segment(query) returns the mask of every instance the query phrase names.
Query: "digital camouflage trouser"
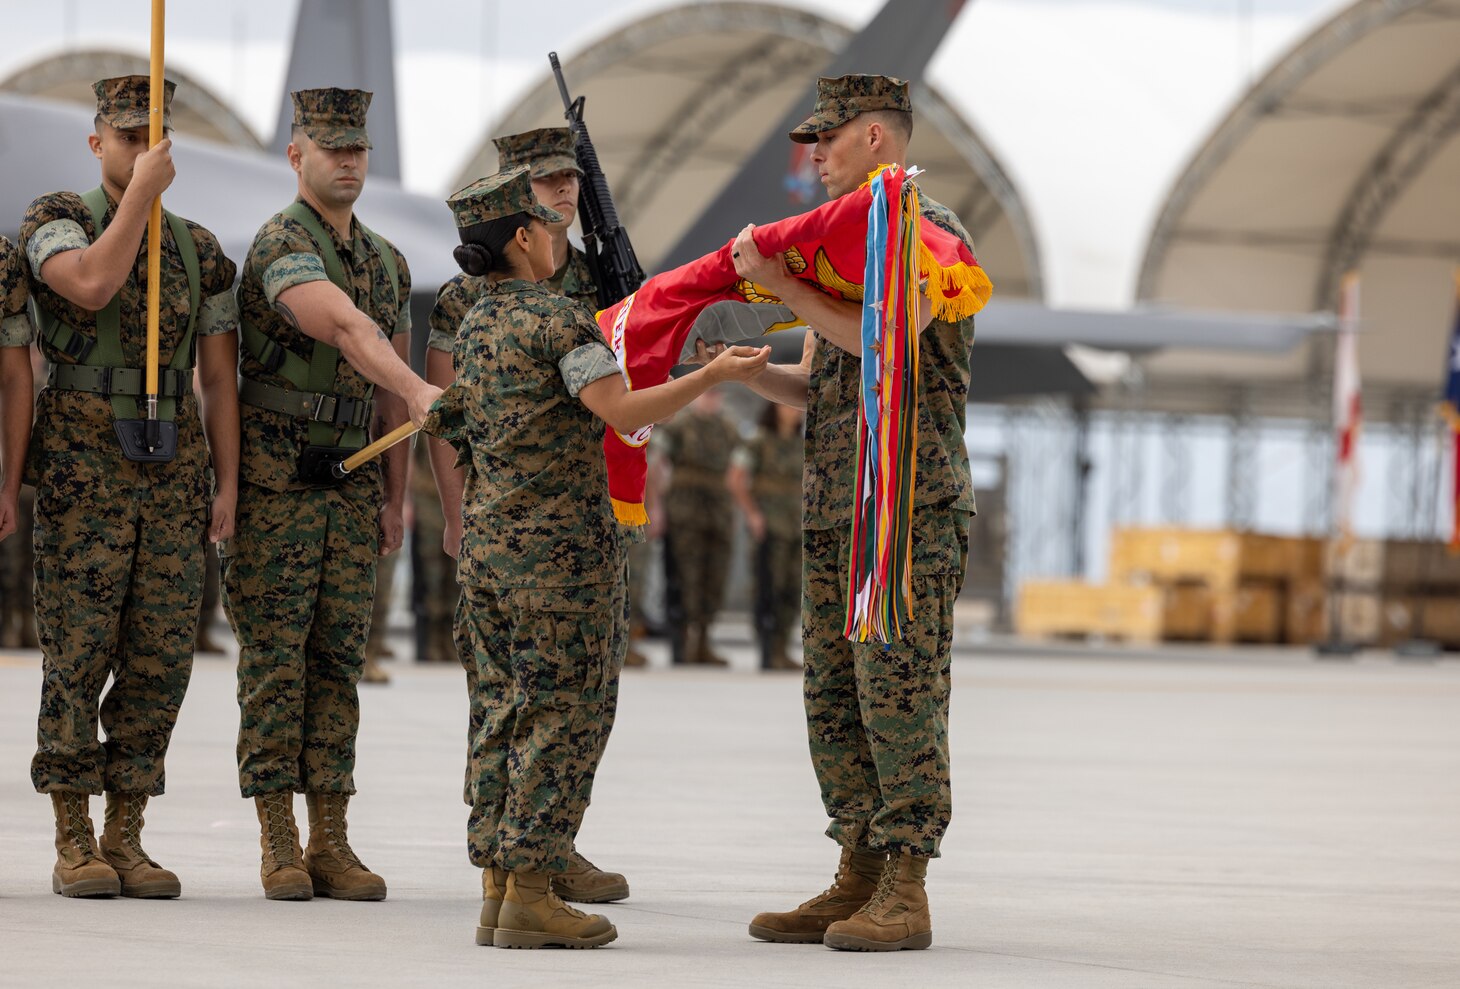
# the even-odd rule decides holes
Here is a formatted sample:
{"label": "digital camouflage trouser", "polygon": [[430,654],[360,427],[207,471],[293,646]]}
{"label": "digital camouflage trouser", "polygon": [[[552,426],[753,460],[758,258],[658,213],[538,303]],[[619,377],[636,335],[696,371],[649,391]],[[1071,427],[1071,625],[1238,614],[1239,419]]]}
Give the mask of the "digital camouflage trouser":
{"label": "digital camouflage trouser", "polygon": [[237,680],[241,716],[237,748],[241,792],[246,798],[276,791],[354,793],[353,770],[360,712],[357,691],[371,619],[379,532],[376,506],[368,498],[349,497],[340,489],[275,492],[245,482],[240,487],[235,535],[221,553],[226,608],[240,647]]}
{"label": "digital camouflage trouser", "polygon": [[854,644],[844,638],[849,526],[805,531],[803,629],[805,702],[811,755],[826,810],[832,821],[827,834],[842,845],[934,857],[952,816],[947,734],[954,601],[962,585],[966,562],[969,513],[920,507],[914,517],[912,556],[912,616],[899,640],[887,646],[877,642]]}
{"label": "digital camouflage trouser", "polygon": [[685,624],[706,626],[712,622],[722,606],[726,578],[730,565],[733,512],[729,498],[722,489],[718,493],[703,489],[681,489],[670,493],[666,500],[666,551],[672,555],[678,602]]}
{"label": "digital camouflage trouser", "polygon": [[[122,792],[158,795],[164,791],[164,758],[191,673],[195,630],[203,585],[203,551],[209,506],[201,460],[201,432],[194,417],[180,419],[179,458],[171,464],[126,461],[117,450],[48,450],[39,460],[34,536],[37,626],[43,655],[43,679],[32,780],[38,791]],[[51,445],[41,429],[33,442]],[[98,723],[107,735],[105,743],[98,740]],[[109,674],[114,680],[102,698]]]}
{"label": "digital camouflage trouser", "polygon": [[[438,496],[433,489],[429,495],[420,490],[423,482],[415,481],[411,494],[415,508],[411,547],[412,585],[411,598],[416,625],[417,662],[467,662],[457,652],[453,639],[455,624],[454,616],[459,606],[460,588],[456,580],[456,561],[442,550],[445,521]],[[430,476],[430,465],[419,461],[415,466],[416,477]]]}
{"label": "digital camouflage trouser", "polygon": [[474,656],[475,674],[467,673],[472,692],[471,719],[477,724],[468,763],[469,855],[479,868],[495,862],[505,868],[563,871],[590,799],[593,779],[612,727],[620,673],[627,645],[624,586],[619,582],[580,587],[489,590],[481,587],[463,587],[463,655]]}

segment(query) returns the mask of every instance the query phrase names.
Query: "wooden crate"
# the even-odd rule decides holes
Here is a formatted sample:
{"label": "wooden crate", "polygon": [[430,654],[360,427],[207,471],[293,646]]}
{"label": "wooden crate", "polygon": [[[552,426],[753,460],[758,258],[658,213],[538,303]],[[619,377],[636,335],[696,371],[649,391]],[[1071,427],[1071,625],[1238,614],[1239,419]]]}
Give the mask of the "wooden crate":
{"label": "wooden crate", "polygon": [[[1430,596],[1386,596],[1383,603],[1382,626],[1380,643],[1386,647],[1398,645],[1415,637],[1435,641],[1447,648],[1460,648],[1460,596],[1434,595]],[[1415,621],[1417,610],[1419,621]]]}
{"label": "wooden crate", "polygon": [[1297,537],[1292,540],[1294,568],[1290,578],[1294,583],[1308,581],[1323,583],[1327,576],[1327,557],[1329,540],[1311,537]]}
{"label": "wooden crate", "polygon": [[1214,617],[1214,593],[1208,586],[1202,583],[1178,583],[1162,586],[1162,639],[1169,641],[1208,641],[1212,636]]}
{"label": "wooden crate", "polygon": [[1328,595],[1324,629],[1324,639],[1330,628],[1329,622],[1333,609],[1337,608],[1339,619],[1338,633],[1342,639],[1362,645],[1376,645],[1383,640],[1383,600],[1379,594],[1370,592],[1342,592]]}
{"label": "wooden crate", "polygon": [[1297,645],[1312,645],[1327,638],[1326,615],[1326,586],[1319,577],[1295,580],[1288,585],[1285,606],[1284,642]]}
{"label": "wooden crate", "polygon": [[1273,644],[1282,642],[1287,621],[1285,583],[1273,581],[1246,581],[1233,588],[1214,589],[1204,584],[1190,583],[1163,586],[1163,619],[1162,638],[1168,641],[1207,641],[1219,643],[1243,642]]}
{"label": "wooden crate", "polygon": [[1153,529],[1118,529],[1113,532],[1109,568],[1112,581],[1118,583],[1149,581],[1164,583],[1203,582],[1214,588],[1234,588],[1245,578],[1280,580],[1290,579],[1299,573],[1302,563],[1299,540],[1228,530]]}
{"label": "wooden crate", "polygon": [[1286,623],[1286,585],[1276,582],[1250,582],[1242,584],[1231,597],[1233,610],[1232,625],[1234,639],[1241,642],[1275,644],[1283,641]]}
{"label": "wooden crate", "polygon": [[1460,555],[1451,553],[1444,543],[1433,541],[1391,540],[1383,545],[1382,573],[1381,578],[1386,590],[1396,594],[1416,593],[1428,596],[1447,596],[1453,591],[1460,591]]}
{"label": "wooden crate", "polygon": [[1431,596],[1424,599],[1421,623],[1422,633],[1426,638],[1432,639],[1451,649],[1460,648],[1460,593],[1440,596]]}
{"label": "wooden crate", "polygon": [[1409,640],[1421,632],[1416,622],[1417,614],[1421,599],[1406,595],[1386,594],[1382,599],[1381,609],[1379,645],[1388,648]]}
{"label": "wooden crate", "polygon": [[1096,636],[1140,643],[1151,643],[1159,640],[1161,627],[1161,591],[1155,587],[1094,585],[1076,581],[1029,581],[1021,587],[1015,609],[1015,630],[1021,636],[1036,638],[1063,636]]}
{"label": "wooden crate", "polygon": [[1347,590],[1376,590],[1384,580],[1387,556],[1385,543],[1381,540],[1367,539],[1355,539],[1343,544],[1339,540],[1318,540],[1322,548],[1324,563],[1323,574],[1330,583],[1340,585]]}

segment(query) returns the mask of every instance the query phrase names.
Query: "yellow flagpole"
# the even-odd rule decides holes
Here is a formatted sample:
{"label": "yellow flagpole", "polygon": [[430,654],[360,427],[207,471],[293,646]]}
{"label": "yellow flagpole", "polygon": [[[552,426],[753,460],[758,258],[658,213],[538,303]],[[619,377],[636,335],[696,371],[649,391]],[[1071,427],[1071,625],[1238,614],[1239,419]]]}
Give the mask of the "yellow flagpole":
{"label": "yellow flagpole", "polygon": [[351,455],[335,468],[335,476],[342,477],[384,453],[390,448],[414,435],[420,431],[420,427],[408,421],[394,430]]}
{"label": "yellow flagpole", "polygon": [[[147,420],[157,419],[160,322],[160,260],[162,233],[162,205],[160,194],[152,203],[148,229],[147,324],[145,378]],[[163,140],[165,0],[153,0],[151,22],[149,123],[149,149]]]}

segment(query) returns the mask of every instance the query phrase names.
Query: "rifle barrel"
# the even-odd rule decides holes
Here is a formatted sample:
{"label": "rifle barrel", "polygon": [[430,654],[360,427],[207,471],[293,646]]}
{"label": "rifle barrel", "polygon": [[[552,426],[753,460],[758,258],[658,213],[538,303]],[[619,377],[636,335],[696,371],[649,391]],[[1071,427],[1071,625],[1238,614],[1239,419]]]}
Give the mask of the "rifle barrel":
{"label": "rifle barrel", "polygon": [[556,52],[549,52],[549,59],[565,110],[565,115],[571,124],[578,124],[573,111],[573,103],[562,72],[560,63]]}

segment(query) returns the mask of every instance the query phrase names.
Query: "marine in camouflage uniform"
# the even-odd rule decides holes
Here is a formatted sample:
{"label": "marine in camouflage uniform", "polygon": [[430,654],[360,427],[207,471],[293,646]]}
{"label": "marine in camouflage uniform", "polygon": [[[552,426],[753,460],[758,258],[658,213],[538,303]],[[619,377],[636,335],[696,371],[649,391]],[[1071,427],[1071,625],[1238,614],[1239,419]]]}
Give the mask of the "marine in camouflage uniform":
{"label": "marine in camouflage uniform", "polygon": [[[159,348],[160,370],[160,418],[171,415],[177,429],[176,457],[168,462],[138,462],[125,457],[113,427],[118,418],[138,418],[146,350],[147,216],[152,198],[172,179],[167,146],[137,155],[146,145],[149,80],[142,75],[99,81],[95,145],[102,157],[103,187],[84,196],[65,191],[42,196],[28,207],[20,228],[42,324],[41,349],[53,368],[37,405],[26,475],[36,489],[35,529],[36,608],[43,659],[43,680],[32,781],[37,791],[52,794],[59,828],[54,890],[75,895],[178,896],[181,884],[141,851],[140,833],[146,800],[164,792],[164,758],[189,679],[203,582],[203,547],[210,518],[210,443],[219,490],[213,510],[231,516],[236,485],[237,426],[233,368],[238,314],[231,290],[236,269],[210,232],[186,220],[162,223]],[[135,257],[111,301],[93,310],[82,292],[82,273],[106,278],[103,258],[136,237]],[[107,793],[106,824],[98,858],[86,806],[86,794]],[[202,352],[208,438],[191,385],[194,345]],[[106,330],[113,317],[119,341]]]}
{"label": "marine in camouflage uniform", "polygon": [[[487,871],[549,877],[567,870],[599,760],[623,649],[623,546],[609,500],[600,421],[576,399],[581,386],[619,371],[598,327],[579,304],[530,281],[504,277],[483,282],[479,299],[460,326],[452,360],[470,454],[465,484],[459,576],[466,600],[462,621],[474,660],[480,724],[473,743],[473,806],[469,842],[474,862]],[[452,197],[460,228],[524,212],[550,224],[562,216],[536,203],[526,169],[519,168],[487,178]],[[599,944],[615,935],[603,918],[593,918],[575,938]],[[506,878],[496,887],[506,899]]]}
{"label": "marine in camouflage uniform", "polygon": [[0,498],[0,647],[34,648],[38,645],[34,619],[33,578],[30,534],[33,522],[33,499],[29,488],[22,492],[25,453],[33,410],[33,378],[29,345],[35,335],[26,310],[28,295],[25,256],[7,239],[0,236],[0,404]]}
{"label": "marine in camouflage uniform", "polygon": [[[577,205],[577,181],[582,176],[574,152],[571,132],[566,128],[545,128],[494,139],[502,169],[527,168],[536,196],[555,201],[563,220],[549,228],[564,237],[567,258],[552,276],[537,283],[540,288],[576,303],[591,320],[597,308],[597,290],[585,254],[566,240],[566,231]],[[431,315],[428,359],[428,378],[438,385],[449,385],[456,374],[448,363],[463,319],[486,291],[488,278],[459,273],[441,287]],[[554,877],[554,890],[565,899],[580,902],[609,902],[629,896],[628,882],[621,874],[602,871],[573,848],[568,869]],[[469,752],[484,717],[473,652],[468,639],[459,639],[454,650],[465,668],[469,701],[468,760],[463,798],[471,806],[478,771]],[[434,472],[443,477],[442,511],[460,514],[460,472],[454,466],[456,453],[439,440],[431,439]],[[451,589],[451,595],[428,598],[421,605],[429,611],[433,638],[436,624],[456,612],[455,626],[459,638],[466,628],[452,567],[438,583]],[[604,685],[610,696],[605,706],[604,742],[611,732],[618,682],[617,673]],[[479,864],[491,858],[485,849],[472,849],[473,861]],[[422,546],[420,552],[434,556],[441,543],[439,536],[432,545]],[[429,580],[438,585],[433,562]],[[484,834],[482,829],[469,826],[469,834]],[[452,563],[442,552],[438,559],[445,564]],[[562,181],[571,174],[573,182]]]}
{"label": "marine in camouflage uniform", "polygon": [[[463,265],[491,275],[481,297],[459,328],[453,356],[456,382],[435,429],[468,454],[459,569],[484,716],[472,750],[476,767],[473,854],[485,853],[479,943],[502,947],[597,946],[617,937],[611,923],[568,907],[552,890],[551,879],[571,866],[572,849],[603,749],[624,649],[624,538],[613,513],[602,446],[605,419],[624,432],[667,417],[717,380],[760,374],[769,352],[740,348],[700,371],[660,386],[630,391],[598,326],[578,305],[522,276],[545,275],[552,255],[546,225],[562,218],[536,201],[525,167],[481,179],[450,199],[464,243],[457,256]],[[503,246],[492,246],[505,229],[511,236]]]}
{"label": "marine in camouflage uniform", "polygon": [[728,484],[747,520],[756,585],[755,610],[757,630],[762,646],[762,668],[786,670],[802,668],[786,654],[787,639],[799,623],[801,605],[802,545],[802,477],[804,465],[803,419],[797,410],[783,405],[769,405],[757,431],[734,452]]}
{"label": "marine in camouflage uniform", "polygon": [[[237,535],[222,550],[225,606],[239,643],[238,698],[241,714],[237,751],[241,793],[256,799],[262,832],[261,876],[268,899],[307,899],[312,894],[374,901],[386,897],[385,882],[365,868],[346,841],[345,812],[352,793],[360,712],[358,692],[371,620],[377,557],[384,536],[399,544],[407,450],[402,445],[336,481],[310,476],[311,454],[362,447],[370,430],[380,434],[398,425],[407,389],[428,388],[404,366],[410,331],[410,275],[405,259],[388,241],[368,230],[353,214],[353,198],[318,177],[353,173],[357,195],[368,165],[365,119],[371,94],[355,90],[322,89],[294,92],[294,136],[289,158],[300,175],[300,195],[292,205],[264,222],[250,248],[237,293],[245,341],[240,356],[243,438]],[[397,381],[395,393],[374,390],[372,380],[344,355],[348,336],[334,353],[315,337],[334,327],[348,326],[362,334],[357,353],[375,362],[377,382]],[[311,826],[308,849],[300,853],[292,812],[293,792],[305,792]],[[296,317],[294,305],[318,307]]]}
{"label": "marine in camouflage uniform", "polygon": [[663,498],[666,517],[667,593],[676,660],[691,664],[728,665],[709,645],[710,628],[723,602],[725,582],[731,561],[733,513],[731,497],[725,481],[732,454],[741,441],[735,425],[722,413],[719,396],[712,392],[698,399],[689,409],[655,431],[654,443],[670,466],[668,488]]}
{"label": "marine in camouflage uniform", "polygon": [[[956,322],[931,321],[920,335],[916,472],[911,559],[912,614],[898,642],[853,644],[843,636],[847,607],[849,543],[856,475],[862,358],[814,331],[798,373],[806,374],[804,587],[803,626],[805,703],[812,760],[831,825],[827,833],[844,848],[836,883],[826,893],[787,913],[757,915],[751,926],[752,935],[774,941],[822,940],[831,947],[866,951],[928,947],[932,929],[923,880],[928,859],[936,856],[951,816],[947,729],[953,609],[965,572],[969,520],[975,508],[964,435],[974,327],[972,317]],[[812,156],[835,195],[853,190],[880,161],[902,161],[912,124],[907,83],[884,76],[853,75],[819,80],[816,110],[791,136],[794,141],[817,144]],[[923,195],[922,215],[972,247],[970,238],[951,211]],[[811,297],[776,273],[771,290],[803,294],[804,317],[817,329],[816,303],[855,314],[849,305]],[[848,138],[826,143],[820,135],[847,125]],[[744,234],[734,249],[753,250],[753,240]]]}

